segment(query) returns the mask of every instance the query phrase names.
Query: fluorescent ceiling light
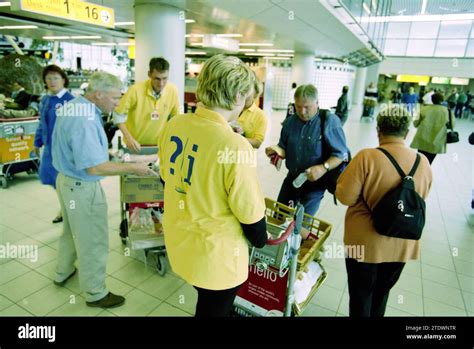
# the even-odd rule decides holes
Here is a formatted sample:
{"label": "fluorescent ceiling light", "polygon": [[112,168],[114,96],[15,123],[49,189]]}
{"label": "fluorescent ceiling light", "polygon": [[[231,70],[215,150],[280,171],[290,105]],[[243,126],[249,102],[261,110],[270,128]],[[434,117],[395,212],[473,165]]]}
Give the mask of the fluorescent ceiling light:
{"label": "fluorescent ceiling light", "polygon": [[100,36],[96,36],[90,35],[92,36],[72,36],[69,38],[74,39],[99,39],[102,37]]}
{"label": "fluorescent ceiling light", "polygon": [[365,2],[363,2],[363,8],[365,12],[369,15],[371,14],[371,12],[369,8]]}
{"label": "fluorescent ceiling light", "polygon": [[204,37],[204,34],[186,34],[185,37],[188,38],[200,38]]}
{"label": "fluorescent ceiling light", "polygon": [[102,37],[100,36],[43,36],[43,39],[48,40],[60,40],[77,39],[99,39]]}
{"label": "fluorescent ceiling light", "polygon": [[255,52],[255,49],[239,49],[240,52]]}
{"label": "fluorescent ceiling light", "polygon": [[34,25],[9,25],[5,26],[0,26],[0,29],[37,29],[38,27]]}
{"label": "fluorescent ceiling light", "polygon": [[194,46],[203,46],[203,45],[202,41],[201,43],[192,43],[189,45]]}
{"label": "fluorescent ceiling light", "polygon": [[118,43],[96,42],[97,43],[92,43],[92,45],[97,46],[133,46],[136,44],[134,43],[127,42],[122,43]]}
{"label": "fluorescent ceiling light", "polygon": [[206,55],[207,53],[203,51],[186,51],[185,54],[188,55]]}
{"label": "fluorescent ceiling light", "polygon": [[264,59],[275,60],[289,60],[292,58],[288,57],[264,57]]}
{"label": "fluorescent ceiling light", "polygon": [[295,55],[291,54],[277,54],[277,56],[282,57],[292,57]]}
{"label": "fluorescent ceiling light", "polygon": [[0,7],[5,7],[9,6],[7,7],[11,6],[11,2],[0,2]]}
{"label": "fluorescent ceiling light", "polygon": [[271,43],[239,43],[239,46],[272,46],[275,44]]}
{"label": "fluorescent ceiling light", "polygon": [[115,22],[115,25],[118,26],[126,26],[133,25],[136,23],[132,21],[128,21],[130,22]]}
{"label": "fluorescent ceiling light", "polygon": [[322,61],[322,59],[320,58],[314,58],[314,61]]}
{"label": "fluorescent ceiling light", "polygon": [[275,54],[269,53],[245,53],[246,56],[275,56]]}
{"label": "fluorescent ceiling light", "polygon": [[425,14],[427,4],[427,0],[423,0],[422,5],[421,12],[420,12],[422,15]]}
{"label": "fluorescent ceiling light", "polygon": [[437,15],[425,15],[421,16],[419,15],[407,16],[403,16],[367,17],[362,17],[360,22],[369,22],[373,23],[388,22],[414,22],[437,21],[451,21],[470,20],[474,20],[474,13],[465,13],[461,14],[457,14]]}
{"label": "fluorescent ceiling light", "polygon": [[279,49],[258,49],[258,52],[274,52],[279,53],[277,52],[286,53],[293,53],[294,51],[295,50]]}
{"label": "fluorescent ceiling light", "polygon": [[217,37],[241,37],[244,35],[240,34],[216,34]]}
{"label": "fluorescent ceiling light", "polygon": [[72,38],[69,36],[43,36],[42,38],[46,40],[55,40],[68,39]]}
{"label": "fluorescent ceiling light", "polygon": [[191,19],[187,19],[186,18],[185,23],[195,23],[195,20]]}

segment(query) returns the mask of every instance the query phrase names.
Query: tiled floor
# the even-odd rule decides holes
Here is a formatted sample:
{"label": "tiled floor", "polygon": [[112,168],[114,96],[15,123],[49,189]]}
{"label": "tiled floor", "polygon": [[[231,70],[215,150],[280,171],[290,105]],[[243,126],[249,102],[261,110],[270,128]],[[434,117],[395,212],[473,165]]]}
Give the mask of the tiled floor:
{"label": "tiled floor", "polygon": [[[58,245],[57,241],[61,231],[60,225],[51,225],[51,219],[57,214],[58,204],[55,194],[51,188],[41,185],[36,177],[19,174],[7,190],[0,190],[0,244],[31,245],[38,246],[38,260],[0,258],[0,315],[103,316],[189,316],[193,314],[197,295],[193,288],[170,271],[163,278],[144,264],[140,253],[132,253],[132,257],[126,256],[118,235],[119,215],[119,192],[118,177],[110,177],[102,182],[109,202],[110,251],[107,269],[107,285],[114,292],[125,295],[127,299],[125,306],[108,310],[87,307],[80,292],[77,275],[73,277],[63,289],[52,284]],[[473,147],[467,143],[467,137],[474,128],[467,120],[460,120],[456,128],[460,133],[461,142],[448,147],[448,154],[436,157],[433,166],[434,182],[427,204],[427,222],[422,241],[421,260],[408,263],[399,281],[391,292],[386,316],[474,316],[474,232],[468,221],[472,216],[470,205],[473,182]],[[304,312],[304,316],[347,316],[349,301],[344,260],[325,258],[324,263],[329,276]],[[353,154],[362,148],[377,146],[375,123],[358,121],[359,110],[355,108],[351,113],[351,118],[344,127]],[[337,246],[342,244],[345,207],[333,205],[331,197],[325,197],[317,217],[333,224],[333,231],[326,245]],[[278,172],[268,162],[261,149],[259,156],[259,172],[264,193],[267,197],[276,198],[285,171]],[[264,145],[277,143],[283,112],[273,112],[268,136]],[[407,137],[411,140],[414,134],[413,129]]]}

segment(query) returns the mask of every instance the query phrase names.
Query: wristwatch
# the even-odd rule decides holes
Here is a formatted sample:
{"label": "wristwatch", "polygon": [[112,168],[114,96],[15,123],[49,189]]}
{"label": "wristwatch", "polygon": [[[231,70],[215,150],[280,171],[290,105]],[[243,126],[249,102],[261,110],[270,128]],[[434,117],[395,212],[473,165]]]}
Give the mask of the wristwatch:
{"label": "wristwatch", "polygon": [[330,169],[330,167],[328,163],[326,162],[324,162],[323,166],[328,172]]}

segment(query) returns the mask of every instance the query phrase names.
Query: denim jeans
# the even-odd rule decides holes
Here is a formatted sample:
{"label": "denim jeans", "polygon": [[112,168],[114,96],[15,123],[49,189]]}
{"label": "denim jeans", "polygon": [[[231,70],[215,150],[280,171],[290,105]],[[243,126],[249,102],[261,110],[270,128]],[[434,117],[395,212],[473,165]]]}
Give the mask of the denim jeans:
{"label": "denim jeans", "polygon": [[325,189],[317,188],[315,182],[311,182],[307,181],[298,189],[294,187],[292,183],[295,178],[290,175],[288,175],[283,182],[277,201],[286,205],[292,206],[291,204],[292,202],[294,207],[298,201],[303,205],[306,213],[312,216],[314,216],[319,208],[321,200],[322,200],[324,195]]}

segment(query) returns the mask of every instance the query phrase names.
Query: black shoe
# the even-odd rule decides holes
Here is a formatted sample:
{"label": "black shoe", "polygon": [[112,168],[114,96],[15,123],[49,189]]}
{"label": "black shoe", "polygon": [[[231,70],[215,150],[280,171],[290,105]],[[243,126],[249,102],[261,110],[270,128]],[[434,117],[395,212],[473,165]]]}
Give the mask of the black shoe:
{"label": "black shoe", "polygon": [[63,222],[63,217],[61,216],[57,216],[57,217],[53,219],[52,223],[56,223]]}
{"label": "black shoe", "polygon": [[74,269],[74,270],[67,278],[60,282],[56,281],[53,281],[54,284],[58,286],[62,286],[61,287],[65,286],[66,282],[72,277],[76,274],[77,269]]}
{"label": "black shoe", "polygon": [[106,295],[106,296],[99,300],[91,302],[86,302],[87,306],[94,307],[108,308],[112,308],[120,306],[124,304],[125,300],[126,299],[122,296],[116,295],[110,292]]}

